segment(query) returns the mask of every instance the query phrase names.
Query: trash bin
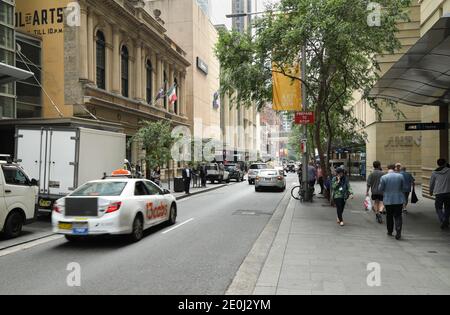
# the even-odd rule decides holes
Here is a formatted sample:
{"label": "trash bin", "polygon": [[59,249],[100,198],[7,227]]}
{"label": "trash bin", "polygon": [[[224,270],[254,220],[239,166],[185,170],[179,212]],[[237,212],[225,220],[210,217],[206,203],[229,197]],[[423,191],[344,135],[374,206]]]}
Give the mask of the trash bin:
{"label": "trash bin", "polygon": [[182,177],[175,177],[174,180],[174,192],[178,193],[180,192],[184,192],[184,182]]}

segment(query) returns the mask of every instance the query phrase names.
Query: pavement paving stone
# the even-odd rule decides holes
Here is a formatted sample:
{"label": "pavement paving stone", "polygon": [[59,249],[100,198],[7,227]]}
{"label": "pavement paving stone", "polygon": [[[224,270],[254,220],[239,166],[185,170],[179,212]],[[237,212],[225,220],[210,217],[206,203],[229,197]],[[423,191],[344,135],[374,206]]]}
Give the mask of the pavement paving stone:
{"label": "pavement paving stone", "polygon": [[[365,183],[351,183],[357,199],[348,202],[344,218],[347,223],[345,227],[339,227],[335,222],[335,209],[323,205],[325,200],[317,200],[313,203],[302,203],[292,200],[290,207],[295,211],[284,218],[282,223],[283,231],[278,234],[266,265],[260,279],[277,287],[277,294],[302,294],[306,293],[321,295],[335,294],[364,295],[376,295],[391,294],[395,295],[416,294],[450,294],[450,233],[441,231],[436,221],[433,201],[422,199],[419,204],[410,206],[410,212],[404,219],[403,241],[398,241],[386,235],[386,225],[376,224],[373,212],[365,212],[362,205],[365,197]],[[381,270],[381,287],[369,287],[367,282],[368,274],[374,270],[368,270],[368,263],[379,263]],[[268,277],[267,271],[278,269],[276,276]]]}

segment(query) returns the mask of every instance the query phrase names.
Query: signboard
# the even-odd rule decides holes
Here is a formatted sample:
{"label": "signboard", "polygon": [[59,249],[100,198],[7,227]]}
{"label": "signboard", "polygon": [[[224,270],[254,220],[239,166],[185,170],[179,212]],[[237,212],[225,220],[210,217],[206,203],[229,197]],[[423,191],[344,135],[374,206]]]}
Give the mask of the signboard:
{"label": "signboard", "polygon": [[285,70],[284,72],[290,75],[289,77],[285,75],[279,70],[274,66],[272,75],[273,79],[273,111],[302,111],[302,85],[300,80],[294,80],[290,76],[295,77],[300,78],[300,66],[296,66]]}
{"label": "signboard", "polygon": [[408,131],[431,131],[444,130],[448,129],[448,124],[446,123],[417,123],[413,124],[406,124],[405,126],[405,130]]}
{"label": "signboard", "polygon": [[206,75],[208,75],[209,71],[209,68],[207,64],[203,60],[198,57],[197,58],[197,68]]}
{"label": "signboard", "polygon": [[295,114],[295,124],[300,125],[310,124],[314,124],[315,120],[315,117],[314,112],[300,112]]}

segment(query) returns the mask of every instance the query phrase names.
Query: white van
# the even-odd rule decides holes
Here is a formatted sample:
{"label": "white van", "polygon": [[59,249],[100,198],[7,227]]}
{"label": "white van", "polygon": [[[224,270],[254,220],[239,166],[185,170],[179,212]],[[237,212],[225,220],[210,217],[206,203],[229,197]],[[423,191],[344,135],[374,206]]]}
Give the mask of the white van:
{"label": "white van", "polygon": [[30,180],[24,171],[19,165],[8,163],[4,161],[0,161],[0,233],[7,238],[14,238],[21,234],[23,225],[33,222],[36,217],[37,211],[38,185],[36,180]]}

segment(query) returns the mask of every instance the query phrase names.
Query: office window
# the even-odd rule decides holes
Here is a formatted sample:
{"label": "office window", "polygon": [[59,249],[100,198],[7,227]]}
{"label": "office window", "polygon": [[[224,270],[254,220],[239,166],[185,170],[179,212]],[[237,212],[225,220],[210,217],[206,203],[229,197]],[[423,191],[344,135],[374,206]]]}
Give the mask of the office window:
{"label": "office window", "polygon": [[101,89],[106,89],[106,45],[105,38],[104,34],[100,31],[98,31],[96,37],[96,79],[97,87]]}
{"label": "office window", "polygon": [[0,4],[0,23],[2,23],[7,24],[12,26],[14,23],[14,9],[12,5],[8,4],[5,2],[1,1]]}
{"label": "office window", "polygon": [[123,46],[121,52],[121,67],[122,95],[125,97],[129,97],[129,54],[128,50],[126,46]]}
{"label": "office window", "polygon": [[146,94],[147,102],[148,104],[152,104],[153,100],[152,90],[153,88],[153,78],[152,73],[153,75],[153,69],[152,64],[150,60],[148,60],[146,66]]}
{"label": "office window", "polygon": [[17,42],[21,49],[21,53],[25,56],[22,58],[17,58],[16,63],[16,67],[27,71],[31,70],[36,78],[32,77],[25,80],[19,81],[16,84],[16,91],[17,99],[16,103],[17,113],[17,118],[27,118],[40,117],[42,109],[42,90],[38,82],[42,82],[41,44],[40,41],[21,34],[17,34]]}
{"label": "office window", "polygon": [[[174,81],[174,83],[176,87],[176,92],[177,98],[179,97],[179,93],[178,82],[176,78]],[[178,100],[174,102],[174,113],[178,114]]]}

